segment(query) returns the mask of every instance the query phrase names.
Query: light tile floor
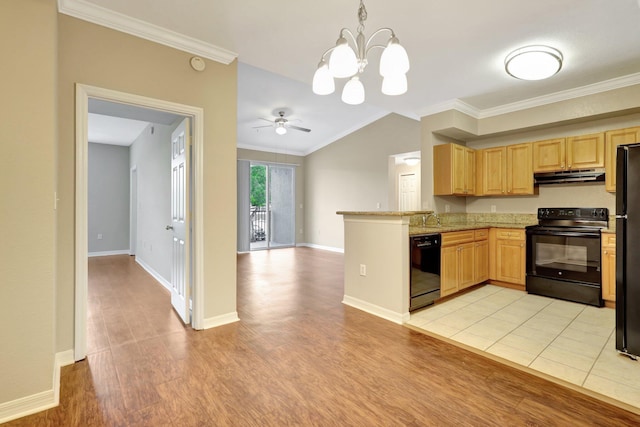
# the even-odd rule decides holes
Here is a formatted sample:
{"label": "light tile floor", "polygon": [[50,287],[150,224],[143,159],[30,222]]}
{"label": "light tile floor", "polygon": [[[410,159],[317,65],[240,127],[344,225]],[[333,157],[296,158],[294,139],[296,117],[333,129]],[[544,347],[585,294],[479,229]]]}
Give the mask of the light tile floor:
{"label": "light tile floor", "polygon": [[408,323],[413,326],[467,345],[631,405],[640,409],[640,362],[618,354],[615,348],[615,309],[600,308],[528,294],[524,292],[490,285],[486,285],[454,299],[413,313]]}

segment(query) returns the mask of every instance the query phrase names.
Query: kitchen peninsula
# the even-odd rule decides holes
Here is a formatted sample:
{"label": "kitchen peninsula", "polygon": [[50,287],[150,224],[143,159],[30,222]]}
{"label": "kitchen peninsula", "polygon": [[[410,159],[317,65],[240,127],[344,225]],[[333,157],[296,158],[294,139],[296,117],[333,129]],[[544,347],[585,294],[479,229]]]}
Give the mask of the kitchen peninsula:
{"label": "kitchen peninsula", "polygon": [[344,292],[343,303],[399,324],[405,323],[409,318],[409,226],[411,217],[429,214],[433,211],[416,211],[408,212],[390,211],[354,212],[340,211],[336,213],[344,217]]}
{"label": "kitchen peninsula", "polygon": [[[517,214],[442,214],[442,226],[429,225],[433,222],[433,211],[398,212],[394,211],[351,212],[341,211],[336,213],[344,217],[344,292],[343,303],[399,324],[409,321],[409,283],[410,279],[409,244],[410,235],[433,233],[444,233],[464,230],[487,229],[516,229],[523,234],[525,226],[536,222],[535,215]],[[429,218],[427,225],[423,227],[423,218]]]}

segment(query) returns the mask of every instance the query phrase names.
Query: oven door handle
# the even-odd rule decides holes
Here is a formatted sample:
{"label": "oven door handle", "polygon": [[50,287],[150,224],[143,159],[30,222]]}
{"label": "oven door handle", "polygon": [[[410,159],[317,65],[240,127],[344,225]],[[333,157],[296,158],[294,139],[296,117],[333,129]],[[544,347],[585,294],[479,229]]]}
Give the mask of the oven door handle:
{"label": "oven door handle", "polygon": [[597,238],[599,239],[601,236],[599,232],[577,232],[569,231],[547,230],[538,229],[534,230],[527,230],[527,234],[532,235],[544,235],[548,236],[571,237]]}

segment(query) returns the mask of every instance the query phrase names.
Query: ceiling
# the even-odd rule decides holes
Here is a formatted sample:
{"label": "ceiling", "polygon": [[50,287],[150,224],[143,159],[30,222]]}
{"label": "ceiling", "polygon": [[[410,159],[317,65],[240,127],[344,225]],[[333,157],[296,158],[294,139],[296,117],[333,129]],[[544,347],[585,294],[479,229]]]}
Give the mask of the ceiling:
{"label": "ceiling", "polygon": [[[379,54],[373,51],[362,79],[366,90],[365,105],[347,106],[339,100],[343,82],[337,82],[334,95],[318,96],[311,93],[312,77],[322,53],[334,44],[342,27],[356,31],[358,1],[266,0],[184,0],[58,0],[61,12],[170,45],[178,46],[199,56],[224,62],[238,58],[238,147],[305,155],[391,112],[415,119],[454,107],[476,117],[484,117],[582,95],[640,83],[640,0],[483,0],[405,0],[392,3],[384,0],[365,0],[368,16],[364,33],[367,37],[380,27],[391,27],[410,56],[409,89],[405,95],[390,97],[380,93],[381,78],[377,70]],[[545,81],[520,81],[504,73],[504,57],[513,49],[532,44],[546,44],[559,49],[564,55],[564,68],[555,76]],[[268,123],[259,118],[273,118],[281,109],[299,126],[312,129],[310,133],[291,131],[280,137],[270,128],[254,128]]]}

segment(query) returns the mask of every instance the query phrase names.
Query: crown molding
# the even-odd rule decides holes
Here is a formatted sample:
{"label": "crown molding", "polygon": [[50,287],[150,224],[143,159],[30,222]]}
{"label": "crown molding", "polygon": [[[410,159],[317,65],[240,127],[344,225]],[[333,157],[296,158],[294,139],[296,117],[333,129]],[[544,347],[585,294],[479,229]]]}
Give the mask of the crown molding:
{"label": "crown molding", "polygon": [[482,110],[474,107],[458,99],[455,99],[431,106],[421,111],[421,117],[435,114],[451,110],[455,110],[468,115],[476,119],[482,119],[501,115],[560,102],[586,96],[593,95],[613,90],[640,84],[640,73],[637,73],[612,79],[572,89],[562,91],[551,94],[528,99]]}
{"label": "crown molding", "polygon": [[237,53],[225,49],[179,33],[161,27],[102,7],[91,3],[85,0],[58,0],[58,11],[63,14],[119,31],[154,42],[228,65],[238,57]]}
{"label": "crown molding", "polygon": [[637,73],[607,80],[589,85],[557,92],[550,94],[483,110],[481,110],[478,119],[486,118],[537,107],[559,102],[597,94],[638,84],[640,84],[640,73]]}
{"label": "crown molding", "polygon": [[447,111],[454,110],[464,113],[474,118],[479,118],[482,111],[458,99],[454,99],[437,104],[435,104],[426,108],[419,113],[421,117],[432,115]]}

